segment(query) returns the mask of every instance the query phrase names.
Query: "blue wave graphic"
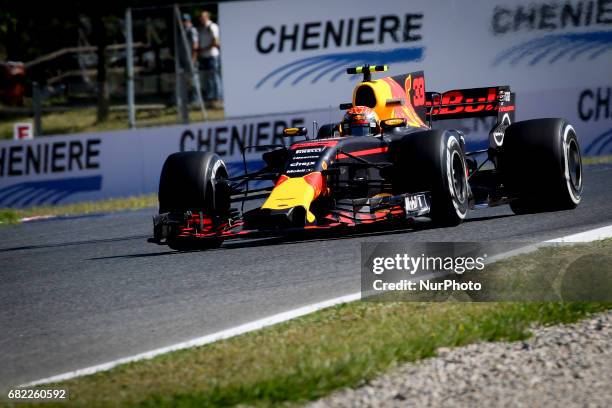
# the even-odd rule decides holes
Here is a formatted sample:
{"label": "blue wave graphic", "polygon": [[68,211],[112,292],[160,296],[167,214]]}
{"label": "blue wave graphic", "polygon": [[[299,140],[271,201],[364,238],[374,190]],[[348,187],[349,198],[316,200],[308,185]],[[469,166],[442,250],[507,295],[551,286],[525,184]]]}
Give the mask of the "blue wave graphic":
{"label": "blue wave graphic", "polygon": [[598,32],[577,33],[549,35],[528,41],[512,47],[498,54],[493,62],[494,67],[503,63],[515,65],[522,61],[532,66],[541,63],[545,63],[552,64],[562,60],[569,61],[573,61],[579,58],[581,59],[594,60],[611,51],[612,49],[612,31],[596,31]]}
{"label": "blue wave graphic", "polygon": [[60,202],[73,194],[100,190],[102,183],[102,175],[82,177],[40,181],[33,181],[14,184],[0,189],[0,206],[9,207],[26,207],[31,205],[56,204]]}
{"label": "blue wave graphic", "polygon": [[584,150],[585,155],[603,155],[612,153],[612,129],[609,129],[602,134],[595,138]]}
{"label": "blue wave graphic", "polygon": [[274,81],[273,85],[274,89],[288,81],[294,86],[305,80],[310,79],[310,83],[314,84],[326,76],[329,76],[329,81],[333,82],[339,78],[345,71],[347,67],[362,65],[366,63],[380,65],[402,62],[417,62],[422,60],[424,55],[424,47],[413,47],[409,48],[398,48],[386,51],[365,51],[345,53],[329,54],[301,59],[282,66],[274,70],[261,79],[254,88],[258,89],[269,81]]}

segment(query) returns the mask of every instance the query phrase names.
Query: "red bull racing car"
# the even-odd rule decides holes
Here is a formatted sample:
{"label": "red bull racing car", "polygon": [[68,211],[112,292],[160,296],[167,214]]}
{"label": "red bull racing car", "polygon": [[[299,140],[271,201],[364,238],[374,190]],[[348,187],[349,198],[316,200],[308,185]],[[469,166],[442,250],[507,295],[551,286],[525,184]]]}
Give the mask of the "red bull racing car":
{"label": "red bull racing car", "polygon": [[[418,217],[428,217],[438,225],[448,226],[460,224],[471,209],[508,204],[516,214],[574,208],[580,203],[583,186],[580,148],[575,129],[563,119],[539,119],[515,122],[515,97],[507,85],[426,93],[423,71],[372,80],[372,72],[387,71],[387,66],[366,66],[347,69],[349,74],[363,74],[363,79],[354,89],[352,102],[340,106],[346,112],[341,122],[322,125],[310,140],[306,128],[286,128],[283,134],[294,143],[270,146],[262,156],[265,165],[257,171],[248,171],[243,148],[244,174],[234,175],[228,173],[225,163],[214,153],[197,151],[174,153],[167,158],[162,168],[159,190],[159,215],[154,217],[154,236],[150,241],[181,250],[219,247],[226,238],[276,234],[291,231],[319,230],[358,227],[364,225],[402,225]],[[497,118],[489,134],[488,148],[466,151],[465,135],[459,130],[432,128],[435,121],[488,116]],[[244,203],[256,200],[264,203],[246,211]]]}

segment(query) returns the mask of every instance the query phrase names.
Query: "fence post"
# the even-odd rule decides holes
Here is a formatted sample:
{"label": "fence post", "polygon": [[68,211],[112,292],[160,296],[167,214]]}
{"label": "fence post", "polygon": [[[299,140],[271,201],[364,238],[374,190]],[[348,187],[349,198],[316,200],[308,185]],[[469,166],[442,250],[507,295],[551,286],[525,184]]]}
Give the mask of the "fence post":
{"label": "fence post", "polygon": [[133,40],[132,25],[132,17],[131,8],[127,8],[125,14],[125,26],[126,48],[126,58],[127,80],[127,100],[128,116],[129,128],[132,129],[136,127],[135,106],[134,72]]}
{"label": "fence post", "polygon": [[42,96],[39,84],[36,82],[32,82],[32,101],[33,105],[34,125],[34,136],[38,137],[42,135],[42,125],[41,121],[42,107]]}
{"label": "fence post", "polygon": [[175,4],[173,8],[173,24],[174,46],[175,72],[175,95],[177,108],[180,120],[181,123],[185,124],[189,123],[185,88],[183,70],[180,61],[180,51],[179,47],[182,47],[182,43],[179,38],[179,31],[176,23],[181,21],[180,18],[178,6]]}

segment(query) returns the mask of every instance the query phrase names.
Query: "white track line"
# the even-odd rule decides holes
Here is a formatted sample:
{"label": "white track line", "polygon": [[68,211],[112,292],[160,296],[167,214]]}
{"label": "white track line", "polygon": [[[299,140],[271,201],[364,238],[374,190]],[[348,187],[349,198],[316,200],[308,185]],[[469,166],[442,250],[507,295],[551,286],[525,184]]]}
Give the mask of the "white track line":
{"label": "white track line", "polygon": [[229,338],[300,317],[328,307],[359,300],[362,294],[358,292],[302,307],[274,315],[212,334],[146,352],[105,363],[45,378],[21,385],[18,387],[29,387],[42,384],[62,381],[103,371],[109,370],[119,365],[136,361],[150,359],[162,354],[184,349],[201,346],[221,340]]}
{"label": "white track line", "polygon": [[42,215],[38,216],[35,216],[22,218],[18,221],[23,223],[41,220],[53,218],[57,218],[57,216],[55,215]]}
{"label": "white track line", "polygon": [[[300,317],[332,306],[355,301],[361,299],[361,292],[339,297],[277,314],[232,328],[208,335],[135,355],[122,358],[105,363],[41,379],[20,385],[19,387],[30,387],[42,384],[58,382],[109,370],[119,365],[153,358],[166,353],[189,348],[201,346],[256,330]],[[612,225],[546,241],[540,244],[553,243],[588,242],[612,237]],[[536,244],[501,254],[490,258],[503,259],[498,257],[503,254],[503,258],[533,251],[540,246]],[[495,260],[489,258],[488,263]]]}
{"label": "white track line", "polygon": [[528,254],[551,244],[574,243],[583,243],[610,238],[612,237],[612,225],[611,225],[570,235],[532,244],[492,256],[487,259],[486,264],[490,264],[509,257]]}
{"label": "white track line", "polygon": [[567,236],[554,239],[545,242],[552,243],[574,243],[589,242],[603,239],[612,237],[612,225],[607,226],[578,233]]}

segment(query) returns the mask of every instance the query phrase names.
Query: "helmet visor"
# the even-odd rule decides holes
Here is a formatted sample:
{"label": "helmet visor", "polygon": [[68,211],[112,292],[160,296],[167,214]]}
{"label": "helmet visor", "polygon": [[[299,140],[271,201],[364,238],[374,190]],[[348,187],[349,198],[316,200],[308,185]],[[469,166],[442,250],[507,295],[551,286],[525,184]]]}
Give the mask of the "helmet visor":
{"label": "helmet visor", "polygon": [[368,136],[373,134],[373,129],[370,127],[366,125],[352,125],[354,126],[350,126],[348,130],[348,134],[354,136]]}

